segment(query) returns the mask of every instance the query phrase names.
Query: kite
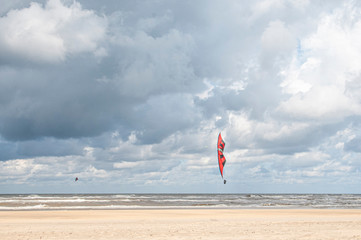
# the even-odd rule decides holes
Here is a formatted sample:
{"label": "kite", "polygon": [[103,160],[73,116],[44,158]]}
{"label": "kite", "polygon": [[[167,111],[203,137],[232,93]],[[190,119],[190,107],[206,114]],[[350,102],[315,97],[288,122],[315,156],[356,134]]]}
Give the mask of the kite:
{"label": "kite", "polygon": [[[223,180],[223,169],[226,162],[226,159],[224,155],[223,156],[223,152],[225,145],[225,143],[222,138],[221,133],[219,133],[217,145],[218,159],[220,173]],[[224,178],[224,184],[226,184],[226,180]]]}

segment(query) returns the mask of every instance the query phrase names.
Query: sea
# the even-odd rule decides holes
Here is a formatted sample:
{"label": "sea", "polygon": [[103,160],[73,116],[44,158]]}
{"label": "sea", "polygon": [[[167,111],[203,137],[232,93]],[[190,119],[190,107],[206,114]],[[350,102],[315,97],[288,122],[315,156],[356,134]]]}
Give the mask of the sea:
{"label": "sea", "polygon": [[361,194],[0,194],[0,211],[35,210],[98,210],[139,209],[211,209],[209,208],[218,209],[361,209]]}

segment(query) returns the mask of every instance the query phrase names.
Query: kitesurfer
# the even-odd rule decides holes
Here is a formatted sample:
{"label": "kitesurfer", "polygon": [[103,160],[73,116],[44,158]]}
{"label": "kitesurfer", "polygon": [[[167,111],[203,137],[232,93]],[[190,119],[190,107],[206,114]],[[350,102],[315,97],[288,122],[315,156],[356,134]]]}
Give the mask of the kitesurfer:
{"label": "kitesurfer", "polygon": [[78,181],[78,177],[77,178],[76,176],[75,181]]}

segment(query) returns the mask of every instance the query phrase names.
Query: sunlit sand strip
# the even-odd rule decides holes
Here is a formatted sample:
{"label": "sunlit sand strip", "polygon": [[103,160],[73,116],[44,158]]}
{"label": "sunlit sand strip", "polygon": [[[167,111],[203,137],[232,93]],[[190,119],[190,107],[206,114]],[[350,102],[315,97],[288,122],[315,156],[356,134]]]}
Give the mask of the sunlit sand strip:
{"label": "sunlit sand strip", "polygon": [[264,210],[246,209],[178,209],[164,210],[158,209],[156,210],[104,210],[40,211],[0,211],[0,235],[2,240],[27,239],[162,239],[286,239],[361,239],[361,209],[352,210],[348,209],[323,210],[281,209]]}

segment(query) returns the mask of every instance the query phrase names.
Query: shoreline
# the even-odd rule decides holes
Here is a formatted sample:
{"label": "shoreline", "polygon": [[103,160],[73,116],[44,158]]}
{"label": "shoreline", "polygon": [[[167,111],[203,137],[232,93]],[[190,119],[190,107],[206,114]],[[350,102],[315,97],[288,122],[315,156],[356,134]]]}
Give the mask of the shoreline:
{"label": "shoreline", "polygon": [[270,239],[361,239],[361,209],[201,209],[153,209],[91,210],[54,210],[10,211],[0,211],[0,234],[3,240],[26,239],[163,239]]}
{"label": "shoreline", "polygon": [[87,211],[144,211],[150,211],[155,210],[153,211],[160,210],[158,211],[167,210],[252,210],[259,211],[286,210],[284,211],[291,210],[331,210],[329,211],[336,210],[350,210],[361,211],[361,208],[349,208],[347,207],[343,208],[339,207],[331,208],[304,207],[300,208],[301,207],[290,207],[286,208],[278,207],[243,207],[245,208],[239,207],[201,207],[197,206],[193,207],[160,207],[137,207],[131,208],[127,207],[121,208],[91,208],[84,207],[86,208],[63,208],[55,209],[57,208],[45,209],[0,209],[0,213],[3,212],[59,212],[63,211],[65,212],[80,211],[78,212]]}

